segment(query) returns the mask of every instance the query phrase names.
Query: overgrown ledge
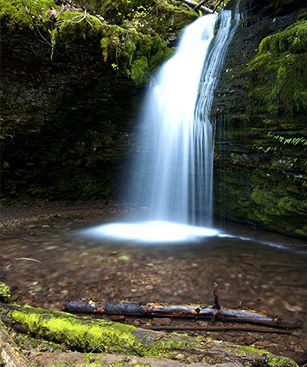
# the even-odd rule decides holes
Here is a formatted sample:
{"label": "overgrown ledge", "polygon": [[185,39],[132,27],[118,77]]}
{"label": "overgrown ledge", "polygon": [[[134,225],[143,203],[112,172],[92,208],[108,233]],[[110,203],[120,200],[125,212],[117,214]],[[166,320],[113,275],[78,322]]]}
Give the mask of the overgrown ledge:
{"label": "overgrown ledge", "polygon": [[137,84],[144,82],[159,63],[170,55],[171,50],[168,46],[170,39],[175,38],[184,25],[196,18],[198,14],[186,6],[175,1],[164,0],[136,1],[127,2],[123,0],[118,0],[111,2],[88,1],[75,1],[75,5],[71,2],[51,0],[0,0],[0,19],[5,32],[17,30],[25,32],[29,31],[36,35],[38,41],[43,42],[50,46],[50,55],[52,60],[54,54],[61,45],[67,48],[72,47],[74,43],[81,41],[94,42],[101,50],[101,62],[107,63],[113,70],[130,78]]}

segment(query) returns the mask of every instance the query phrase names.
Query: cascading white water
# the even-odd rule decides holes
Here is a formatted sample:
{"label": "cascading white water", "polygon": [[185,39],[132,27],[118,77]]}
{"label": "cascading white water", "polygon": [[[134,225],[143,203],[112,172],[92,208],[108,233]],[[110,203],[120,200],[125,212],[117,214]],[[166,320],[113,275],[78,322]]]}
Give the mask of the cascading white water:
{"label": "cascading white water", "polygon": [[231,11],[223,11],[220,16],[220,22],[218,32],[205,62],[199,87],[198,97],[195,108],[191,155],[191,166],[194,167],[195,172],[192,176],[191,199],[191,211],[192,219],[195,223],[197,216],[201,222],[207,225],[212,225],[213,198],[213,164],[215,127],[210,120],[210,114],[213,102],[214,93],[229,44],[237,28],[239,16],[236,12],[234,25],[232,26]]}
{"label": "cascading white water", "polygon": [[194,153],[193,144],[194,114],[200,80],[204,64],[214,32],[217,15],[208,15],[197,20],[185,29],[175,55],[165,63],[150,84],[141,119],[142,130],[138,138],[138,146],[140,146],[140,154],[132,171],[140,174],[134,177],[131,187],[133,196],[131,201],[148,208],[150,218],[154,220],[165,220],[185,223],[189,222],[190,197],[195,194],[191,189],[191,180],[194,173],[193,161],[191,159]]}
{"label": "cascading white water", "polygon": [[139,156],[135,166],[132,170],[140,175],[134,178],[131,187],[134,195],[132,201],[149,208],[149,217],[154,220],[169,220],[184,223],[198,223],[212,225],[212,198],[214,135],[214,129],[209,117],[213,100],[214,90],[217,83],[221,66],[227,49],[226,45],[231,31],[231,11],[224,11],[219,18],[219,25],[217,34],[212,43],[217,19],[217,15],[208,15],[199,19],[185,29],[176,53],[169,61],[165,63],[150,85],[148,95],[145,102],[142,120],[143,130],[140,134],[138,144],[141,148]]}
{"label": "cascading white water", "polygon": [[[163,65],[150,84],[143,108],[140,124],[141,128],[137,142],[139,152],[131,169],[134,174],[130,186],[130,200],[136,207],[147,207],[147,222],[130,224],[113,224],[96,227],[92,233],[97,236],[102,236],[161,241],[172,241],[185,240],[194,236],[199,237],[218,234],[218,230],[197,227],[188,224],[205,224],[210,227],[212,223],[212,207],[214,128],[209,117],[215,89],[226,51],[235,27],[231,27],[231,11],[223,11],[220,16],[208,15],[198,19],[184,30],[175,55]],[[217,34],[213,37],[218,19]]]}

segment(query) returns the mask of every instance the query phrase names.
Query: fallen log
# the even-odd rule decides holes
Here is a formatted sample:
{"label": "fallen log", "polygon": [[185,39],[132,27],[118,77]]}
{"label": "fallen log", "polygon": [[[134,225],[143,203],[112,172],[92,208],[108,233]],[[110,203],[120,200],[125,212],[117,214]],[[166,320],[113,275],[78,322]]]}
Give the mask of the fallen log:
{"label": "fallen log", "polygon": [[243,332],[241,331],[248,332],[258,333],[273,334],[282,334],[286,335],[293,334],[293,330],[285,329],[286,330],[281,329],[271,328],[241,326],[237,327],[231,326],[213,326],[209,325],[204,327],[202,326],[197,326],[193,325],[189,326],[172,326],[164,325],[158,326],[155,325],[148,327],[148,329],[160,331],[182,331],[205,332],[218,332],[216,333],[232,331]]}
{"label": "fallen log", "polygon": [[250,347],[238,346],[231,343],[217,341],[201,336],[190,336],[183,334],[161,332],[138,328],[131,325],[122,324],[102,319],[93,319],[88,317],[72,315],[59,311],[46,310],[34,307],[0,303],[0,319],[6,324],[15,329],[50,341],[66,344],[70,349],[85,352],[102,352],[142,357],[178,359],[182,362],[218,363],[222,360],[229,360],[242,366],[242,360],[250,362],[253,366],[260,365],[265,360],[266,366],[285,367],[285,366],[298,367],[295,362],[287,358],[276,356],[269,352]]}
{"label": "fallen log", "polygon": [[174,305],[155,303],[139,304],[141,303],[110,303],[104,304],[91,301],[87,303],[75,301],[69,301],[64,304],[64,310],[71,313],[90,314],[123,315],[127,316],[154,317],[185,318],[190,318],[214,321],[230,322],[255,324],[281,328],[298,328],[302,326],[302,322],[298,320],[289,321],[283,320],[278,316],[272,316],[263,311],[259,312],[253,310],[235,309],[230,309],[222,307],[209,307],[196,304],[178,305]]}

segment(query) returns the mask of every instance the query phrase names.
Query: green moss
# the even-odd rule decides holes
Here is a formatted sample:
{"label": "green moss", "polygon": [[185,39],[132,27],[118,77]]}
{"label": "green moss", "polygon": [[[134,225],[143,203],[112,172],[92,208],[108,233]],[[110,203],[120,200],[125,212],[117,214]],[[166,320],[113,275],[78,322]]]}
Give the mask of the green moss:
{"label": "green moss", "polygon": [[248,69],[250,74],[251,104],[250,102],[251,111],[255,113],[263,112],[267,112],[274,115],[285,113],[292,114],[296,113],[303,114],[307,111],[307,92],[306,88],[307,80],[307,46],[306,42],[307,34],[307,21],[301,20],[282,31],[276,33],[263,39],[259,46],[259,52],[251,62]]}
{"label": "green moss", "polygon": [[28,307],[24,310],[17,310],[12,312],[10,317],[16,322],[21,323],[29,332],[48,340],[59,342],[64,342],[69,348],[85,351],[94,351],[125,354],[152,357],[156,357],[161,356],[170,357],[179,350],[188,351],[191,346],[191,340],[175,335],[170,335],[162,339],[155,340],[152,333],[142,332],[138,331],[134,326],[101,320],[92,321],[91,319],[85,320],[80,320],[68,314],[57,312],[52,317],[41,310]]}
{"label": "green moss", "polygon": [[304,219],[307,211],[307,204],[303,201],[296,197],[296,195],[286,191],[292,189],[289,185],[285,188],[282,184],[276,185],[275,186],[263,185],[256,185],[251,193],[250,200],[248,203],[249,209],[246,216],[251,220],[255,220],[263,224],[268,225],[273,228],[275,227],[302,236],[306,236],[307,233]]}
{"label": "green moss", "polygon": [[[68,48],[76,41],[85,40],[101,46],[103,61],[119,73],[133,80],[135,84],[143,83],[160,63],[170,56],[171,51],[167,45],[169,37],[174,38],[185,25],[197,17],[197,14],[189,9],[184,5],[166,0],[153,0],[149,1],[137,0],[107,0],[102,3],[98,1],[78,1],[80,5],[94,12],[97,16],[92,15],[87,11],[82,12],[67,8],[64,10],[55,4],[54,0],[25,0],[27,5],[25,8],[22,0],[0,0],[0,18],[6,26],[12,29],[17,28],[22,29],[27,28],[33,31],[38,29],[43,30],[43,37],[49,41],[52,47],[51,54],[51,59],[59,44],[63,44]],[[107,18],[108,22],[104,21],[101,14]]]}
{"label": "green moss", "polygon": [[263,39],[259,46],[259,53],[269,52],[280,53],[284,52],[297,53],[303,53],[307,52],[307,45],[306,41],[307,33],[307,21],[302,20],[293,24],[284,30],[276,33]]}
{"label": "green moss", "polygon": [[244,356],[250,356],[254,355],[258,357],[263,358],[265,361],[265,365],[269,366],[270,367],[298,367],[298,365],[292,360],[288,358],[276,356],[269,352],[265,350],[249,346],[243,346],[239,348],[238,347],[237,351],[239,355]]}
{"label": "green moss", "polygon": [[33,30],[35,26],[45,28],[50,20],[50,15],[48,11],[50,9],[58,9],[59,7],[55,4],[54,0],[25,0],[26,8],[22,0],[0,0],[0,20],[5,23],[7,27],[12,28],[16,28],[23,29],[27,28]]}
{"label": "green moss", "polygon": [[102,2],[97,0],[92,0],[88,1],[82,0],[78,0],[78,2],[90,10],[100,14],[105,18],[109,20],[111,24],[114,24],[127,27],[128,24],[145,33],[151,33],[153,31],[162,35],[162,37],[166,35],[166,32],[178,32],[185,25],[197,17],[197,13],[184,4],[175,1],[161,0],[106,0]]}
{"label": "green moss", "polygon": [[71,42],[77,39],[83,39],[92,38],[99,35],[102,28],[102,21],[96,17],[85,13],[77,12],[65,11],[67,12],[61,13],[57,16],[56,26],[54,30],[52,30],[52,37],[55,43],[60,39],[66,42]]}
{"label": "green moss", "polygon": [[6,303],[10,301],[11,295],[10,287],[6,284],[2,282],[0,282],[0,302],[4,302]]}
{"label": "green moss", "polygon": [[307,20],[307,8],[303,8],[299,10],[298,15],[298,20]]}
{"label": "green moss", "polygon": [[131,65],[131,73],[130,71],[131,79],[133,80],[138,84],[142,83],[146,77],[149,70],[149,67],[147,58],[144,56],[142,56],[142,57],[133,61]]}
{"label": "green moss", "polygon": [[101,39],[101,44],[102,54],[104,61],[112,65],[116,65],[116,69],[130,78],[137,84],[139,84],[143,82],[160,62],[169,55],[169,49],[166,44],[158,35],[151,35],[151,36],[138,32],[134,29],[128,29],[114,25],[103,25],[103,36]]}

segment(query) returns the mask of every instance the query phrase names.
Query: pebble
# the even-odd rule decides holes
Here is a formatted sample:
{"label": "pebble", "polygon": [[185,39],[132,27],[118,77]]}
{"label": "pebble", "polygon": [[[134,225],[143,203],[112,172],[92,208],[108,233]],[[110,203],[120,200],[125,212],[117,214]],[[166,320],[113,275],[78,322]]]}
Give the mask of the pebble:
{"label": "pebble", "polygon": [[183,354],[179,354],[181,353],[175,355],[175,357],[176,360],[184,360],[185,359],[185,355]]}
{"label": "pebble", "polygon": [[130,261],[131,257],[132,256],[126,255],[122,255],[117,258],[119,261],[124,261],[125,262]]}
{"label": "pebble", "polygon": [[291,312],[301,312],[303,310],[301,306],[297,305],[292,305],[287,302],[288,301],[283,301],[283,306],[284,304],[285,309]]}

